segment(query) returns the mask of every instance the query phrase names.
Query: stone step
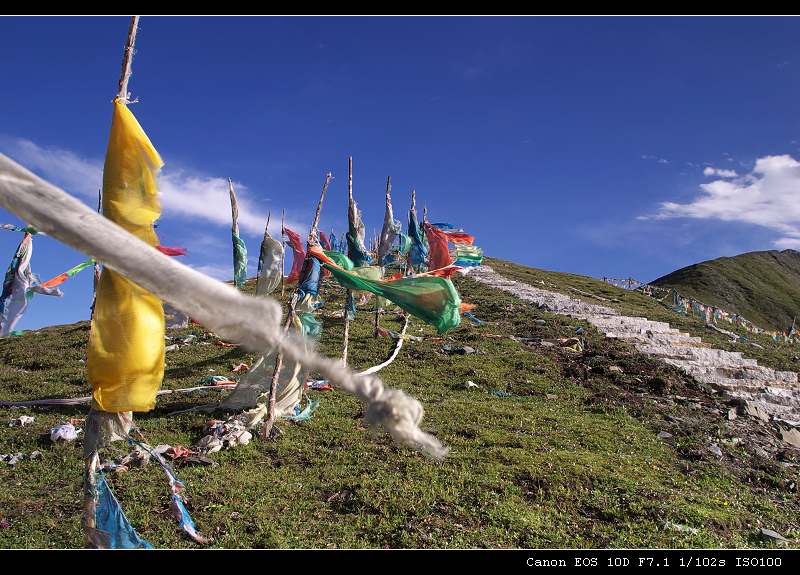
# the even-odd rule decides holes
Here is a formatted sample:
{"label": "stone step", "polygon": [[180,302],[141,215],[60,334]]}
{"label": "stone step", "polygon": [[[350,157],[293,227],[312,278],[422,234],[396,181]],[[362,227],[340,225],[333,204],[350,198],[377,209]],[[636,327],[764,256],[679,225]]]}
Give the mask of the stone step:
{"label": "stone step", "polygon": [[696,348],[700,347],[700,343],[689,339],[675,339],[662,336],[647,337],[642,335],[634,336],[626,334],[612,333],[606,333],[606,337],[628,341],[634,344],[667,347],[673,347],[685,349],[692,348]]}
{"label": "stone step", "polygon": [[631,321],[623,316],[617,316],[613,317],[587,317],[587,320],[600,327],[609,328],[616,330],[625,330],[645,332],[650,331],[654,333],[679,333],[678,329],[672,328],[667,324],[663,322],[637,321]]}
{"label": "stone step", "polygon": [[703,347],[701,338],[686,335],[678,333],[674,334],[664,333],[646,333],[615,330],[610,330],[606,335],[624,339],[635,339],[643,341],[649,341],[670,344],[678,344],[683,346],[691,344],[696,347]]}
{"label": "stone step", "polygon": [[776,417],[792,419],[797,412],[797,407],[776,403],[772,401],[759,400],[755,395],[747,392],[733,391],[724,391],[723,396],[729,399],[745,400],[750,401],[754,401],[768,413]]}
{"label": "stone step", "polygon": [[754,393],[758,393],[766,390],[769,386],[763,382],[754,381],[745,379],[726,378],[721,376],[706,376],[695,378],[699,381],[717,386],[722,389],[733,391],[740,391]]}
{"label": "stone step", "polygon": [[794,372],[780,371],[761,366],[747,366],[732,368],[723,366],[707,365],[696,365],[690,364],[682,366],[689,374],[700,377],[706,375],[719,376],[736,379],[749,379],[763,382],[767,384],[774,381],[782,385],[787,384],[797,385],[798,381],[798,374]]}
{"label": "stone step", "polygon": [[730,352],[713,348],[680,347],[674,346],[657,346],[644,343],[640,343],[635,346],[642,352],[659,357],[670,359],[681,360],[691,362],[699,361],[704,362],[709,362],[713,365],[724,366],[757,366],[756,360],[742,358],[741,352]]}

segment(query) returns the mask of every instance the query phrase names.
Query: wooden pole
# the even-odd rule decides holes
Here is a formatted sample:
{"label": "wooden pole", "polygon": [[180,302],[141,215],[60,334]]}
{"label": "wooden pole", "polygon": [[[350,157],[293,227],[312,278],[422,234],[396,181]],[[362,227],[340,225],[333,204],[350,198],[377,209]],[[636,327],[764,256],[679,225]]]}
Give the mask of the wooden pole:
{"label": "wooden pole", "polygon": [[[348,314],[348,302],[353,298],[351,290],[347,290],[347,294],[344,309],[344,324],[343,345],[342,360],[346,365],[347,361],[349,340],[349,334],[350,322]],[[349,209],[353,202],[352,177],[352,155],[348,159],[348,216],[350,217]]]}
{"label": "wooden pole", "polygon": [[132,73],[132,63],[139,18],[139,16],[132,16],[128,31],[127,40],[125,46],[121,71],[118,87],[118,91],[117,98],[123,103],[129,103],[128,82]]}
{"label": "wooden pole", "polygon": [[284,287],[285,265],[285,229],[284,225],[285,221],[285,209],[282,209],[281,220],[281,243],[284,247],[282,259],[281,264],[281,299],[284,295]]}
{"label": "wooden pole", "polygon": [[322,204],[329,185],[333,178],[332,172],[328,172],[326,175],[321,194],[308,238],[307,243],[314,244],[319,244],[318,231],[318,227]]}
{"label": "wooden pole", "polygon": [[[94,311],[96,302],[96,295],[100,277],[101,271],[100,265],[96,260],[93,267],[93,272],[94,276],[93,281],[93,299],[90,310],[90,319],[93,318]],[[102,187],[98,191],[98,204],[97,211],[102,214]]]}
{"label": "wooden pole", "polygon": [[[274,369],[270,384],[270,390],[267,415],[266,421],[262,431],[263,438],[268,439],[276,419],[275,412],[275,406],[277,390],[281,371],[283,366],[283,354],[278,352],[276,358]],[[319,243],[317,236],[317,231],[322,205],[329,185],[333,177],[329,171],[326,175],[316,211],[308,237],[306,260],[311,257],[308,253],[308,247]],[[298,290],[300,283],[298,280],[298,287],[296,287],[288,306],[287,318],[284,324],[283,329],[284,333],[287,332],[292,322],[298,298]]]}
{"label": "wooden pole", "polygon": [[[413,275],[414,271],[414,267],[411,261],[411,250],[410,248],[406,256],[406,264],[405,275]],[[415,189],[412,188],[411,195],[411,205],[410,212],[413,212],[416,220],[416,194]]]}
{"label": "wooden pole", "polygon": [[[83,486],[84,494],[83,511],[81,521],[88,546],[94,548],[100,546],[95,533],[96,528],[95,507],[96,485],[96,471],[99,467],[99,457],[98,452],[99,446],[96,444],[92,446],[83,445],[92,451],[88,454],[84,453],[84,469]],[[119,81],[117,98],[122,103],[128,104],[128,82],[132,72],[131,64],[133,56],[139,16],[132,16],[128,32],[123,58],[122,69]],[[98,283],[97,271],[99,267],[95,263],[95,280],[94,284],[95,294],[92,305],[91,313],[93,318],[96,301],[96,294]],[[93,422],[97,424],[96,418],[98,414],[93,406],[86,422]],[[99,194],[98,211],[102,211],[102,189]]]}
{"label": "wooden pole", "polygon": [[[380,299],[377,295],[375,296],[376,302],[375,320],[374,331],[374,337],[378,338],[379,332],[379,315],[381,311],[379,304]],[[383,251],[383,230],[381,230],[381,235],[378,240],[377,256],[378,258],[378,265],[382,266],[383,259],[386,255]],[[387,176],[385,197],[386,203],[386,214],[391,206],[391,177]]]}

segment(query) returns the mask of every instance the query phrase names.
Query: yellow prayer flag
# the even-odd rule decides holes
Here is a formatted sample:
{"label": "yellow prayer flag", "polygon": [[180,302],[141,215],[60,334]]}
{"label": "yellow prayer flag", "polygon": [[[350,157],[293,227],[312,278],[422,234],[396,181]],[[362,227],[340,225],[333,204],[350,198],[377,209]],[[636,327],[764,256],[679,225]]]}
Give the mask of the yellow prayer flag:
{"label": "yellow prayer flag", "polygon": [[[95,407],[106,412],[149,411],[155,406],[155,399],[164,375],[165,327],[162,303],[158,298],[107,267],[100,277],[91,327],[87,363],[87,377],[92,386]],[[164,163],[134,116],[123,103],[115,100],[111,131],[104,166],[102,203],[105,216],[152,246],[159,245],[153,224],[160,215],[156,176]]]}

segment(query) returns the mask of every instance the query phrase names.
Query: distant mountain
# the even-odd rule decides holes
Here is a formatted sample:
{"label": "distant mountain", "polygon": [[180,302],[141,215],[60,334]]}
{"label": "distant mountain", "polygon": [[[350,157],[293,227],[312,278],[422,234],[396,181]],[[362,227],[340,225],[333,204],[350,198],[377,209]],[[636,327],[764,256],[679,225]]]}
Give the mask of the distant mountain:
{"label": "distant mountain", "polygon": [[783,330],[788,328],[795,316],[800,316],[800,251],[788,250],[778,250],[750,252],[731,257],[723,257],[687,266],[657,279],[651,283],[660,287],[677,289],[680,294],[743,316],[760,327]]}

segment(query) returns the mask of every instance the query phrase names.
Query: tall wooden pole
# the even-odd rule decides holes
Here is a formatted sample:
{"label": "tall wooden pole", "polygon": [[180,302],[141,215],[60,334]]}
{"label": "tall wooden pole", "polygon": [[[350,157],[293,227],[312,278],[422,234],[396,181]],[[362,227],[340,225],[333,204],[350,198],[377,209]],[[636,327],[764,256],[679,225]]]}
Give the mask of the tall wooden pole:
{"label": "tall wooden pole", "polygon": [[[349,340],[349,334],[350,322],[348,314],[348,304],[353,297],[352,292],[348,289],[344,309],[344,326],[343,345],[342,360],[346,365],[347,361]],[[352,157],[348,157],[348,217],[349,215],[349,206],[353,203],[352,178]],[[354,242],[357,238],[353,238]]]}
{"label": "tall wooden pole", "polygon": [[328,172],[326,175],[321,194],[316,211],[308,237],[307,243],[317,244],[319,243],[318,232],[318,227],[323,201],[329,185],[333,178],[332,172]]}
{"label": "tall wooden pole", "polygon": [[[101,271],[99,262],[95,261],[93,268],[93,272],[94,276],[93,281],[93,299],[90,310],[90,319],[93,318],[94,311],[96,302],[96,295],[100,277]],[[102,187],[98,191],[98,204],[97,211],[102,214]]]}
{"label": "tall wooden pole", "polygon": [[[405,275],[413,275],[414,271],[414,267],[411,261],[411,250],[410,248],[406,256],[406,264]],[[413,211],[416,220],[416,194],[415,189],[412,189],[411,194],[411,205],[410,212]]]}
{"label": "tall wooden pole", "polygon": [[[275,411],[275,407],[278,384],[283,365],[283,354],[279,351],[277,354],[273,373],[270,384],[270,390],[266,422],[263,428],[262,433],[264,438],[269,438],[272,429],[276,420]],[[308,248],[319,243],[317,235],[317,231],[322,205],[329,185],[333,177],[329,171],[326,175],[316,211],[308,237],[307,242],[307,249],[306,260],[311,257],[308,253]],[[287,318],[283,327],[284,332],[287,332],[292,322],[298,297],[298,291],[300,284],[299,280],[288,306]]]}
{"label": "tall wooden pole", "polygon": [[129,100],[128,86],[128,82],[132,73],[132,64],[137,30],[138,26],[139,16],[132,16],[128,31],[127,39],[124,51],[123,59],[120,77],[118,85],[118,92],[117,96],[120,101],[127,104]]}
{"label": "tall wooden pole", "polygon": [[282,209],[281,218],[281,243],[284,247],[283,254],[281,262],[281,299],[284,295],[284,287],[285,265],[285,209]]}
{"label": "tall wooden pole", "polygon": [[[379,337],[379,316],[381,312],[380,301],[380,297],[376,295],[375,298],[376,308],[375,312],[374,333],[374,337]],[[377,252],[378,264],[379,266],[383,267],[383,259],[386,255],[383,251],[383,228],[381,231],[381,235],[378,240]],[[391,177],[387,175],[386,190],[385,194],[386,208],[386,215],[391,206]]]}
{"label": "tall wooden pole", "polygon": [[[99,467],[98,444],[91,446],[83,446],[92,450],[89,454],[84,453],[84,466],[83,489],[84,493],[83,510],[81,521],[88,546],[94,548],[101,546],[96,533],[95,503],[97,492],[97,471]],[[131,64],[133,56],[139,16],[132,16],[128,31],[123,58],[122,69],[118,85],[117,97],[121,103],[128,103],[128,82],[132,72]],[[87,423],[97,424],[97,413],[93,406],[87,419]],[[92,305],[92,317],[94,312],[98,282],[98,275],[95,275],[95,298]],[[99,210],[102,210],[102,189],[99,194]],[[95,263],[95,274],[99,268]]]}

